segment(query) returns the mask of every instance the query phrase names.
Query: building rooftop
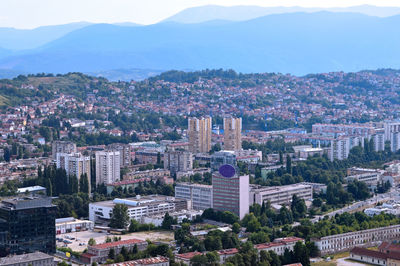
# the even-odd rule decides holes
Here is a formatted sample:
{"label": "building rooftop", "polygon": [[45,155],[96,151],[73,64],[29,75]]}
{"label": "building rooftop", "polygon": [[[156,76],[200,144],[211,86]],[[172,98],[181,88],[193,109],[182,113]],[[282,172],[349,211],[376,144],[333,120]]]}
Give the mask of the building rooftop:
{"label": "building rooftop", "polygon": [[170,260],[168,258],[159,256],[160,257],[154,257],[150,258],[140,259],[132,261],[128,261],[119,263],[112,264],[112,266],[125,266],[144,265],[149,265],[159,263],[166,263]]}
{"label": "building rooftop", "polygon": [[202,255],[202,253],[200,252],[194,251],[196,252],[190,252],[181,254],[177,254],[174,256],[180,259],[186,260],[190,260],[192,258],[197,255]]}
{"label": "building rooftop", "polygon": [[28,187],[18,188],[17,191],[19,193],[34,192],[39,191],[46,190],[46,188],[41,186],[32,186]]}
{"label": "building rooftop", "polygon": [[113,242],[99,244],[91,246],[91,248],[98,249],[106,249],[120,246],[127,245],[136,244],[146,242],[145,240],[133,239],[127,239],[129,240],[124,240]]}
{"label": "building rooftop", "polygon": [[210,188],[212,188],[212,185],[200,184],[195,183],[183,182],[178,182],[180,183],[176,183],[176,185],[188,186],[195,187]]}
{"label": "building rooftop", "polygon": [[0,204],[0,208],[12,210],[25,209],[33,208],[46,207],[52,207],[56,205],[52,205],[52,199],[49,197],[27,196],[23,196],[25,197],[17,197],[5,199],[4,198]]}
{"label": "building rooftop", "polygon": [[0,258],[0,265],[5,265],[3,266],[10,265],[18,265],[23,263],[27,263],[32,261],[39,260],[48,259],[53,258],[53,257],[47,254],[40,252],[33,252],[35,253],[31,253],[19,255],[15,255],[10,257],[6,257]]}

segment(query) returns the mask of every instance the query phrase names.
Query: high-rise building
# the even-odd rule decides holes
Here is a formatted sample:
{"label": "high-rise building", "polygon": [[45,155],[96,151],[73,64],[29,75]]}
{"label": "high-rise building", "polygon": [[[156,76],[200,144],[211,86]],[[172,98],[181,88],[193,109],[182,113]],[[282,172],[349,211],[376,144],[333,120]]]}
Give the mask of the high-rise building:
{"label": "high-rise building", "polygon": [[399,149],[400,151],[400,132],[393,132],[395,133],[391,133],[390,136],[391,151],[394,152],[398,151]]}
{"label": "high-rise building", "polygon": [[330,160],[333,161],[336,159],[338,160],[342,160],[347,159],[351,149],[356,146],[360,145],[363,146],[364,144],[364,138],[362,137],[349,137],[341,136],[336,138],[331,141],[330,154]]}
{"label": "high-rise building", "polygon": [[203,117],[201,118],[188,118],[188,130],[189,146],[189,150],[194,153],[205,153],[211,151],[211,144],[212,122],[212,117]]}
{"label": "high-rise building", "polygon": [[193,155],[191,152],[183,151],[170,151],[164,153],[164,169],[170,170],[171,175],[173,175],[177,173],[178,172],[185,172],[189,171],[193,169]]}
{"label": "high-rise building", "polygon": [[121,167],[126,167],[130,165],[131,165],[131,148],[129,144],[115,143],[111,144],[110,143],[107,147],[108,150],[117,151],[121,152],[120,153],[121,159]]}
{"label": "high-rise building", "polygon": [[249,175],[239,176],[234,166],[228,165],[224,165],[220,167],[219,171],[214,173],[212,177],[213,195],[213,209],[220,211],[229,211],[239,216],[241,220],[249,211]]}
{"label": "high-rise building", "polygon": [[56,249],[55,228],[56,206],[52,204],[51,198],[47,197],[23,197],[17,198],[3,199],[0,204],[0,255],[30,253],[38,251],[49,253],[55,253]]}
{"label": "high-rise building", "polygon": [[384,123],[385,141],[391,140],[392,134],[400,132],[400,121],[385,121]]}
{"label": "high-rise building", "polygon": [[181,182],[183,183],[177,183],[175,189],[175,198],[179,198],[183,199],[190,200],[193,209],[198,210],[204,210],[212,207],[213,202],[212,197],[212,186],[210,185],[198,184]]}
{"label": "high-rise building", "polygon": [[240,118],[226,117],[224,119],[224,149],[227,150],[240,150],[242,147],[241,135],[242,125],[242,119]]}
{"label": "high-rise building", "polygon": [[57,153],[56,160],[56,167],[59,168],[65,169],[67,175],[70,176],[75,176],[78,180],[82,177],[85,173],[88,179],[89,189],[90,192],[90,185],[91,169],[90,162],[91,160],[89,156],[84,156],[80,153],[74,153],[70,154],[62,153]]}
{"label": "high-rise building", "polygon": [[95,153],[96,161],[96,185],[103,184],[110,184],[120,180],[120,167],[121,163],[120,158],[120,151],[99,151]]}
{"label": "high-rise building", "polygon": [[215,153],[211,155],[211,169],[215,171],[218,171],[221,166],[227,164],[231,164],[229,165],[236,166],[237,164],[237,160],[234,151],[229,151],[224,150],[216,152]]}
{"label": "high-rise building", "polygon": [[57,153],[65,153],[67,154],[76,153],[76,145],[74,142],[68,141],[53,141],[52,146],[52,159],[55,160],[56,160]]}
{"label": "high-rise building", "polygon": [[374,150],[377,151],[384,151],[385,147],[385,143],[384,130],[376,130],[376,132],[372,137],[374,145]]}

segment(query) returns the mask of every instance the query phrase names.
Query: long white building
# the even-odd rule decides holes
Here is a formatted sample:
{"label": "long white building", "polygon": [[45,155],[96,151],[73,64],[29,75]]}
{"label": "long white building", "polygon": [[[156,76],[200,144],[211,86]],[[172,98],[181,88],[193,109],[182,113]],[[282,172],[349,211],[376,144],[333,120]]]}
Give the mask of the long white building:
{"label": "long white building", "polygon": [[384,227],[340,234],[323,237],[319,239],[312,239],[320,251],[321,255],[332,254],[352,249],[353,247],[360,246],[369,247],[378,245],[382,241],[386,241],[400,238],[400,225],[394,225],[390,226]]}
{"label": "long white building", "polygon": [[189,183],[181,183],[177,183],[175,189],[175,197],[185,199],[191,201],[191,207],[195,210],[204,210],[208,208],[213,208],[213,199],[212,186],[208,185]]}
{"label": "long white building", "polygon": [[96,185],[103,184],[110,184],[120,180],[120,176],[121,158],[119,151],[98,151],[95,153],[96,161]]}

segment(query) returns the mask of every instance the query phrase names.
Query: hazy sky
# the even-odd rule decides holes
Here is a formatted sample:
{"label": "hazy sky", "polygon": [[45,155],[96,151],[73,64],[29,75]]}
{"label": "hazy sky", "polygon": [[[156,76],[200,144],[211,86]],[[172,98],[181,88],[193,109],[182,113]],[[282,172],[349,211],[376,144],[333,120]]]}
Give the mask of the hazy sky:
{"label": "hazy sky", "polygon": [[150,24],[155,23],[172,15],[186,8],[211,4],[228,6],[239,5],[280,6],[328,7],[342,7],[366,4],[381,6],[400,6],[400,0],[0,0],[0,27],[31,28],[46,25],[51,25],[82,21],[111,23],[120,22],[134,22],[142,24]]}

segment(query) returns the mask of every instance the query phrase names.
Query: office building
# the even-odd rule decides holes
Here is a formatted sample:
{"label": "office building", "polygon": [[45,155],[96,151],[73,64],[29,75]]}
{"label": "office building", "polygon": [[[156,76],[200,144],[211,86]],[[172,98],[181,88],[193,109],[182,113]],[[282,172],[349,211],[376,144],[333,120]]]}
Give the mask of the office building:
{"label": "office building", "polygon": [[115,143],[107,145],[107,150],[112,151],[118,151],[120,152],[121,162],[121,168],[130,166],[131,164],[131,148],[129,144]]}
{"label": "office building", "polygon": [[164,169],[166,169],[170,171],[171,175],[175,175],[178,172],[185,172],[189,171],[193,169],[193,155],[191,152],[183,151],[169,151],[164,153]]}
{"label": "office building", "polygon": [[117,151],[99,151],[95,153],[96,161],[96,185],[103,184],[108,184],[113,183],[120,180],[120,153]]}
{"label": "office building", "polygon": [[219,172],[215,172],[212,177],[213,195],[212,193],[213,201],[213,209],[220,211],[229,211],[239,216],[241,220],[249,211],[249,175],[239,176],[236,169],[230,165],[224,165],[220,167]]}
{"label": "office building", "polygon": [[76,153],[76,144],[70,141],[53,141],[52,144],[52,159],[55,160],[56,160],[57,153],[65,153],[67,154]]}
{"label": "office building", "polygon": [[313,196],[313,189],[311,185],[307,184],[302,184],[298,183],[300,184],[295,184],[283,186],[273,186],[269,187],[256,185],[251,185],[250,190],[249,197],[250,205],[257,204],[262,205],[263,202],[266,203],[268,202],[273,205],[275,204],[280,205],[290,205],[293,195],[296,195],[298,198],[306,200],[312,200]]}
{"label": "office building", "polygon": [[56,206],[51,204],[51,198],[47,197],[22,197],[18,198],[3,199],[0,204],[0,255],[30,253],[38,251],[49,253],[55,253],[56,249],[55,232],[55,228]]}
{"label": "office building", "polygon": [[58,264],[54,261],[54,257],[44,253],[40,252],[33,252],[35,253],[30,253],[19,255],[7,256],[9,257],[0,258],[0,265],[5,266],[54,266]]}
{"label": "office building", "polygon": [[179,198],[187,200],[190,200],[192,205],[192,209],[197,210],[204,210],[213,207],[212,202],[213,204],[212,191],[212,186],[208,185],[189,183],[177,183],[175,189],[175,198]]}
{"label": "office building", "polygon": [[234,166],[238,165],[237,164],[236,156],[234,151],[231,151],[224,150],[216,152],[215,153],[211,155],[211,166],[212,170],[217,171],[218,171],[221,166],[227,164]]}
{"label": "office building", "polygon": [[242,129],[242,119],[240,118],[225,117],[223,123],[224,121],[224,149],[227,150],[233,150],[233,151],[242,149],[241,131]]}
{"label": "office building", "polygon": [[166,213],[171,213],[175,211],[185,210],[189,208],[187,200],[183,199],[178,199],[173,197],[157,195],[151,195],[147,196],[131,198],[122,199],[116,198],[113,200],[91,203],[89,205],[89,220],[95,223],[99,223],[103,222],[107,225],[111,218],[111,214],[114,206],[117,204],[125,204],[128,208],[128,214],[130,218],[135,220],[140,221],[143,216],[152,216],[161,214],[162,215]]}
{"label": "office building", "polygon": [[189,150],[193,153],[208,153],[211,149],[211,144],[212,122],[212,117],[192,118],[194,117],[188,119],[188,130],[189,146]]}

